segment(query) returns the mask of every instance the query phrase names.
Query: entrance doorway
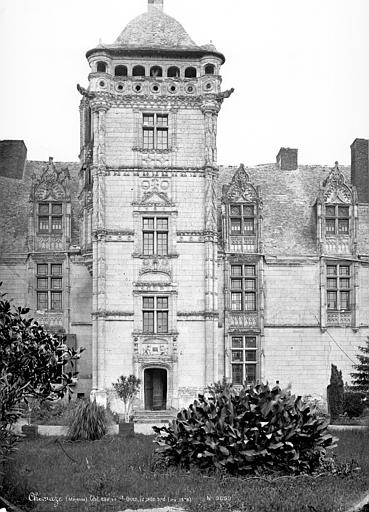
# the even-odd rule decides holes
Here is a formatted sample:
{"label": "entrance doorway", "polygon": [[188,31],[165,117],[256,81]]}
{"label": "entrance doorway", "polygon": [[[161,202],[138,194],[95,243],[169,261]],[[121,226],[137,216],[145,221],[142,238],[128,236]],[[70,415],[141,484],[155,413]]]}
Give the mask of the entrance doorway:
{"label": "entrance doorway", "polygon": [[167,390],[167,374],[166,370],[157,368],[153,368],[151,369],[146,369],[144,372],[144,392],[145,410],[166,410]]}

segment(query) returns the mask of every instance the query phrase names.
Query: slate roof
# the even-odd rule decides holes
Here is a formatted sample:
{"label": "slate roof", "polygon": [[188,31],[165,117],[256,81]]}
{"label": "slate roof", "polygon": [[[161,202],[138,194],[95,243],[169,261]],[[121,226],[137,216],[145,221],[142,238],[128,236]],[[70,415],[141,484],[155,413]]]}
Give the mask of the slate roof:
{"label": "slate roof", "polygon": [[[255,186],[259,185],[263,204],[263,240],[265,253],[271,256],[318,256],[316,237],[316,215],[314,205],[318,195],[319,185],[329,173],[332,167],[320,166],[299,166],[297,170],[289,171],[280,170],[276,164],[266,164],[251,168],[245,167],[245,171],[249,174],[251,183]],[[220,201],[222,193],[222,186],[230,183],[232,178],[238,167],[230,167],[220,166],[218,192]],[[350,183],[350,167],[340,167],[348,183]]]}
{"label": "slate roof", "polygon": [[138,16],[128,23],[114,43],[121,46],[143,48],[182,48],[186,49],[191,48],[198,48],[197,46],[179,22],[162,11],[155,8]]}
{"label": "slate roof", "polygon": [[[42,170],[47,164],[47,162],[41,161],[27,161],[22,180],[0,176],[0,256],[23,253],[26,256],[28,252],[27,235],[28,237],[28,218],[31,206],[29,201],[33,174],[38,175],[42,175]],[[80,164],[75,162],[54,162],[57,168],[68,167],[71,178],[70,185],[71,191],[72,215],[71,244],[79,245],[78,210],[78,176]]]}

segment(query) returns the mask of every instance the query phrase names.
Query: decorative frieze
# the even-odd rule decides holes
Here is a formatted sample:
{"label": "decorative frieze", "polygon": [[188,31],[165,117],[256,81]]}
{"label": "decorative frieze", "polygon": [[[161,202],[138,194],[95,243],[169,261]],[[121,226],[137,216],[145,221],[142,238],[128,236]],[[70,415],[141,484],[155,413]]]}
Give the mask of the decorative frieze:
{"label": "decorative frieze", "polygon": [[351,326],[352,324],[352,312],[328,312],[327,315],[327,326]]}
{"label": "decorative frieze", "polygon": [[228,323],[230,329],[235,329],[256,328],[258,324],[258,316],[257,312],[235,312],[233,311],[228,313]]}
{"label": "decorative frieze", "polygon": [[36,250],[45,251],[59,251],[63,250],[63,239],[60,237],[50,236],[44,235],[46,236],[37,236],[36,239]]}

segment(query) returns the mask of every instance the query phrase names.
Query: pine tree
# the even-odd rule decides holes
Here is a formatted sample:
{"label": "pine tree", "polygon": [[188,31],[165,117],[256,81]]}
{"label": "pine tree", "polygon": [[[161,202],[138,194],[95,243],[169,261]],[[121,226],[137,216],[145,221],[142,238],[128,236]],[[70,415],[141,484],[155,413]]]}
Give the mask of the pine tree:
{"label": "pine tree", "polygon": [[366,346],[362,347],[358,347],[361,353],[356,356],[359,361],[359,364],[354,365],[354,369],[358,371],[351,373],[352,380],[352,384],[351,389],[354,391],[363,392],[369,398],[369,336],[366,342]]}

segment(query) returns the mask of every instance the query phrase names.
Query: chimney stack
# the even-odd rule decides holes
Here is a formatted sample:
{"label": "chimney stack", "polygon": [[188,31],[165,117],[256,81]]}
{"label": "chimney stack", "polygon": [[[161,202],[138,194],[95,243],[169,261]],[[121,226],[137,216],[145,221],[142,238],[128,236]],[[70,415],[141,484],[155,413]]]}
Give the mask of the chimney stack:
{"label": "chimney stack", "polygon": [[298,149],[295,149],[282,147],[277,155],[276,160],[277,165],[280,170],[285,170],[287,171],[292,170],[296,170],[298,167]]}
{"label": "chimney stack", "polygon": [[149,12],[152,11],[153,8],[155,8],[161,11],[163,11],[163,1],[165,0],[148,0],[148,10]]}
{"label": "chimney stack", "polygon": [[0,143],[0,176],[22,180],[27,154],[27,149],[23,140],[2,140]]}
{"label": "chimney stack", "polygon": [[358,199],[360,203],[369,203],[369,140],[365,139],[356,138],[351,145],[351,182],[357,188]]}

